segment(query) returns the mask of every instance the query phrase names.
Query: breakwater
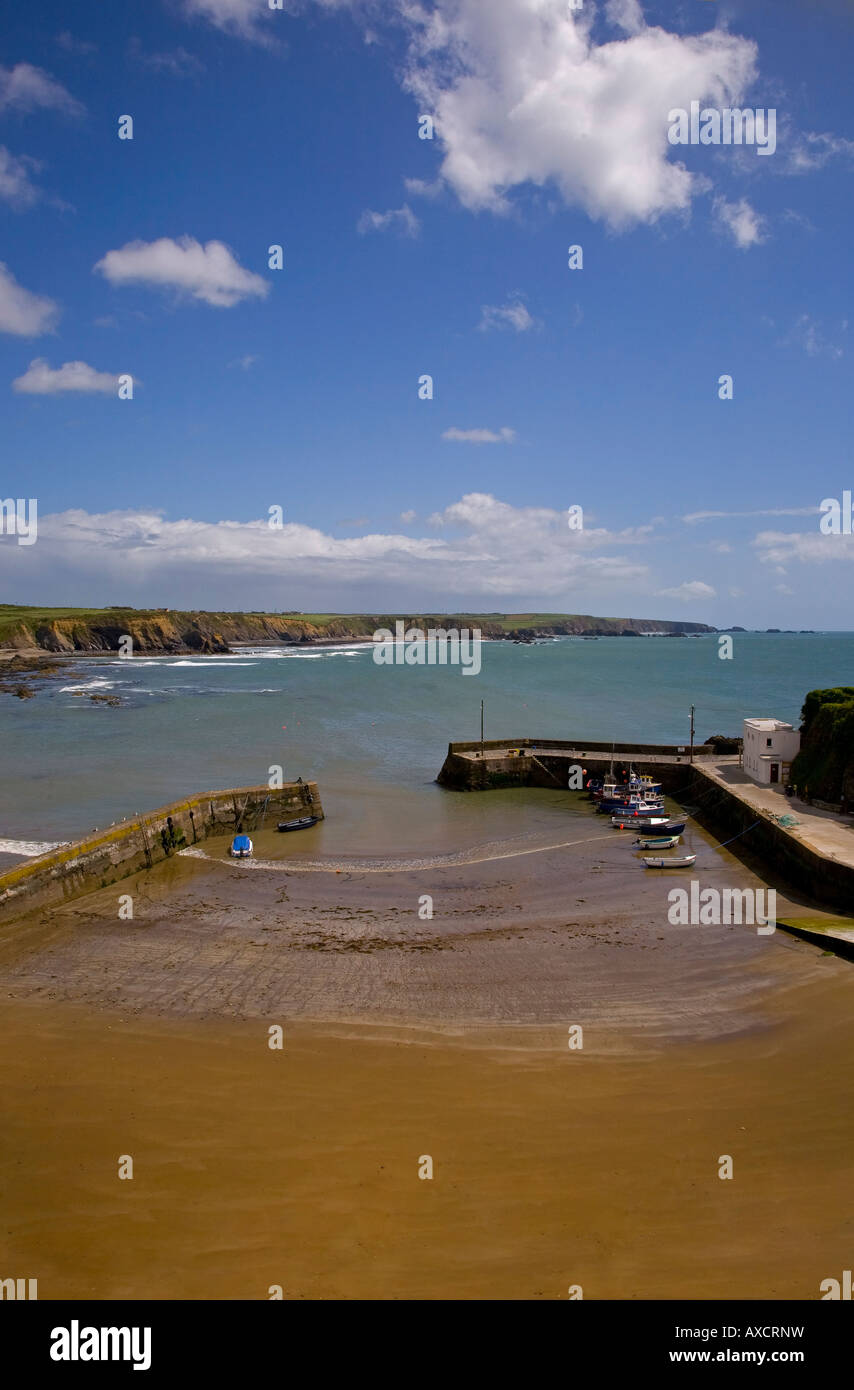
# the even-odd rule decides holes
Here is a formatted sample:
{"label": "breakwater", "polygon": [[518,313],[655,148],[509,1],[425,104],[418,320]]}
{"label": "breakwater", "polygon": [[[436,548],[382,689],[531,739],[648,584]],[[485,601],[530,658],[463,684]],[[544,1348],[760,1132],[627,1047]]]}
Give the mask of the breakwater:
{"label": "breakwater", "polygon": [[[580,765],[593,775],[607,774],[612,761],[617,774],[632,767],[637,773],[653,775],[666,794],[690,809],[692,817],[721,841],[733,840],[728,849],[762,876],[824,907],[850,913],[854,897],[854,832],[850,847],[830,853],[810,841],[811,827],[803,822],[792,828],[781,825],[773,813],[751,798],[751,787],[729,784],[722,777],[738,768],[738,757],[722,757],[709,745],[694,746],[692,762],[689,748],[682,745],[643,745],[607,744],[574,740],[504,740],[485,741],[482,755],[480,742],[451,743],[437,781],[448,789],[474,791],[521,785],[567,790],[570,767]],[[781,811],[790,809],[782,797]]]}
{"label": "breakwater", "polygon": [[[568,786],[568,767],[580,763],[597,773],[614,763],[615,774],[633,767],[639,772],[653,772],[674,795],[683,783],[678,774],[680,767],[691,766],[689,745],[609,743],[571,740],[525,738],[515,741],[501,740],[457,742],[449,744],[447,756],[437,779],[440,785],[456,790],[485,790],[511,786]],[[694,747],[694,765],[718,756],[710,745]]]}
{"label": "breakwater", "polygon": [[316,782],[298,782],[275,789],[263,786],[202,793],[128,820],[15,867],[0,875],[0,923],[40,907],[48,907],[105,887],[171,857],[180,850],[213,836],[270,828],[280,819],[309,814],[324,817]]}

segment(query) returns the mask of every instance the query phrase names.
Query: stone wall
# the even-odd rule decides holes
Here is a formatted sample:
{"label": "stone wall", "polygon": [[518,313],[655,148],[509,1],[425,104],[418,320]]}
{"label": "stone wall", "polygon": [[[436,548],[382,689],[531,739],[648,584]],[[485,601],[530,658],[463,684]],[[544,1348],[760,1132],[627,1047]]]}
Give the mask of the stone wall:
{"label": "stone wall", "polygon": [[[663,762],[654,755],[662,749],[649,745],[614,745],[615,770],[620,766],[621,752],[639,774],[649,774],[662,783],[665,793],[688,808],[691,816],[721,842],[733,839],[727,848],[766,880],[794,890],[822,906],[851,914],[854,899],[854,868],[820,852],[738,795],[737,788],[723,785],[705,772],[702,762]],[[527,749],[522,757],[490,756],[488,743],[484,760],[459,756],[462,750],[479,750],[480,744],[452,744],[438,779],[442,785],[459,790],[484,790],[510,786],[567,787],[567,757],[537,753],[535,740],[493,743],[493,751],[511,746]],[[596,752],[596,744],[543,740],[544,747],[564,747],[584,757],[584,766],[592,773],[606,773],[611,763],[611,744],[598,746],[608,752]],[[709,750],[703,746],[694,753],[715,764]]]}
{"label": "stone wall", "polygon": [[279,819],[292,819],[305,814],[324,815],[316,782],[287,784],[276,791],[266,786],[202,793],[138,817],[19,865],[0,875],[0,923],[10,920],[37,907],[50,906],[107,886],[174,855],[181,849],[212,836],[273,827]]}
{"label": "stone wall", "polygon": [[[551,739],[521,739],[516,741],[506,740],[483,741],[484,758],[467,756],[480,753],[481,745],[479,741],[449,743],[447,756],[437,779],[441,785],[454,790],[482,790],[513,786],[566,787],[567,756],[551,757],[539,749],[565,750],[583,760],[590,771],[607,772],[613,757],[616,772],[624,762],[627,769],[630,763],[638,773],[655,773],[657,779],[665,782],[665,790],[670,790],[666,779],[683,766],[690,767],[688,745],[683,745],[610,743]],[[704,745],[694,745],[694,759],[715,757],[713,750]],[[507,748],[522,749],[522,756],[506,756]],[[676,762],[657,762],[661,757],[671,758]],[[672,785],[681,786],[682,782],[677,776]]]}

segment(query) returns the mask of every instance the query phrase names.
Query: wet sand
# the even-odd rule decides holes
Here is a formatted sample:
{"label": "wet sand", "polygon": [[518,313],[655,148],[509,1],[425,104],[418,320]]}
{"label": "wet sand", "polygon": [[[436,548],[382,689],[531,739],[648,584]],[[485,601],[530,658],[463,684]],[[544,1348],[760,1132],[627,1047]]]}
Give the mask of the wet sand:
{"label": "wet sand", "polygon": [[[63,1000],[138,1013],[203,1017],[280,1017],[317,1021],[375,1021],[463,1028],[494,1024],[593,1023],[612,1034],[612,1045],[648,1045],[658,1040],[720,1037],[758,1026],[766,994],[801,985],[822,969],[820,952],[779,932],[766,937],[747,926],[676,927],[668,922],[669,892],[696,872],[704,886],[759,886],[760,880],[695,826],[686,834],[684,847],[698,856],[690,875],[645,871],[630,832],[617,832],[588,813],[569,820],[557,834],[543,830],[420,857],[327,855],[294,847],[311,836],[258,835],[254,862],[229,861],[227,839],[213,839],[158,868],[0,932],[0,989],[6,997]],[[123,896],[133,897],[133,921],[118,918]]]}
{"label": "wet sand", "polygon": [[[587,1298],[818,1298],[820,1281],[851,1266],[851,1083],[854,1043],[839,1021],[852,1009],[851,983],[832,964],[825,979],[799,993],[797,1015],[781,1016],[773,1029],[723,1043],[669,1047],[653,1057],[599,1056],[599,1030],[588,1030],[583,1052],[569,1052],[563,1028],[533,1036],[511,1029],[465,1041],[415,1031],[286,1025],[283,1051],[270,1051],[263,1023],[153,1021],[37,1003],[0,1005],[0,1041],[6,1061],[3,1100],[4,1269],[39,1279],[39,1297],[257,1299],[279,1284],[285,1298],[560,1299],[577,1283]],[[117,1180],[119,1156],[134,1157],[133,1181]],[[717,1162],[724,1153],[734,1158],[734,1178],[720,1181]],[[431,1155],[434,1179],[418,1179],[419,1160]]]}
{"label": "wet sand", "polygon": [[[562,1298],[577,1283],[587,1298],[818,1298],[820,1281],[850,1267],[854,972],[850,964],[785,935],[759,936],[749,927],[674,927],[667,922],[667,892],[684,877],[643,871],[628,839],[586,814],[563,829],[469,843],[456,863],[441,853],[416,860],[331,856],[299,837],[257,837],[258,868],[229,863],[221,842],[60,909],[0,931],[0,1032],[5,1080],[0,1105],[4,1272],[39,1279],[40,1298],[266,1298],[273,1283],[289,1298]],[[757,886],[754,874],[696,829],[688,832],[703,886]],[[134,895],[134,920],[117,918],[118,895]],[[568,1028],[583,1025],[584,1049],[568,1049]],[[133,1181],[116,1177],[123,1154],[134,1156]],[[267,1047],[272,1024],[285,1028],[282,1051]],[[723,1154],[734,1157],[733,1181],[717,1177]],[[419,1158],[431,1155],[434,1179],[418,1180]],[[417,916],[424,894],[433,896],[433,919]]]}

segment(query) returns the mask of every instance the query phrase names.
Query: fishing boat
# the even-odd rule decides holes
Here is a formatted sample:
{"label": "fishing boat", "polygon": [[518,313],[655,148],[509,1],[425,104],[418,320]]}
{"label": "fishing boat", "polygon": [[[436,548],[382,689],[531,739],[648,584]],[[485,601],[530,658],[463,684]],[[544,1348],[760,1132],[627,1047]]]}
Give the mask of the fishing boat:
{"label": "fishing boat", "polygon": [[642,817],[629,811],[628,812],[612,814],[611,819],[611,826],[620,829],[630,829],[636,832],[642,831],[647,827],[651,828],[655,833],[663,834],[666,828],[669,832],[667,816],[663,814],[657,815],[646,814]]}
{"label": "fishing boat", "polygon": [[646,811],[650,816],[661,816],[665,806],[662,796],[628,796],[624,798],[617,796],[612,796],[611,801],[602,801],[598,803],[597,808],[604,816],[616,816],[621,809],[630,812],[635,812],[642,817]]}
{"label": "fishing boat", "polygon": [[602,813],[613,813],[625,810],[630,811],[660,813],[664,808],[664,798],[647,796],[642,793],[634,793],[624,797],[604,798],[597,803],[597,810]]}
{"label": "fishing boat", "polygon": [[643,862],[647,868],[658,869],[687,868],[692,866],[695,863],[696,855],[673,857],[674,858],[644,857]]}
{"label": "fishing boat", "polygon": [[638,824],[636,828],[639,834],[643,836],[680,835],[684,832],[686,823],[673,820],[666,819],[662,824],[651,821]]}
{"label": "fishing boat", "polygon": [[252,857],[253,849],[253,844],[251,839],[245,834],[239,834],[234,837],[230,850],[231,857],[244,858]]}
{"label": "fishing boat", "polygon": [[591,786],[592,793],[598,801],[625,800],[633,796],[646,796],[652,799],[660,799],[663,794],[662,783],[654,781],[649,775],[638,776],[632,769],[628,779],[621,782],[616,781],[612,775],[597,786]]}
{"label": "fishing boat", "polygon": [[646,849],[653,850],[658,850],[675,847],[679,843],[680,837],[677,833],[670,836],[644,837],[636,839],[633,843],[637,846],[642,846]]}
{"label": "fishing boat", "polygon": [[652,800],[644,798],[639,798],[626,801],[612,800],[606,803],[600,803],[597,809],[601,814],[616,815],[662,815],[666,814],[663,800]]}
{"label": "fishing boat", "polygon": [[289,821],[278,823],[277,828],[278,832],[287,832],[300,830],[309,828],[318,823],[320,816],[309,815]]}

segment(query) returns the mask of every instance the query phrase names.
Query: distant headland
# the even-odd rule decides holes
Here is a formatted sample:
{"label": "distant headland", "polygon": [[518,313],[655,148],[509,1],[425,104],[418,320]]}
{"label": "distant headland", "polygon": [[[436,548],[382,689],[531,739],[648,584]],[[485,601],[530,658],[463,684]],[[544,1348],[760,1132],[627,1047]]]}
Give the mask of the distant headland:
{"label": "distant headland", "polygon": [[220,612],[112,607],[97,609],[0,605],[0,648],[22,653],[41,651],[59,654],[84,654],[119,650],[120,638],[131,636],[136,653],[228,653],[235,644],[268,643],[311,645],[370,640],[377,629],[394,627],[396,620],[421,630],[455,627],[478,628],[484,638],[527,641],[556,636],[599,637],[653,635],[682,635],[712,633],[717,630],[705,623],[553,613],[309,614],[298,612]]}

